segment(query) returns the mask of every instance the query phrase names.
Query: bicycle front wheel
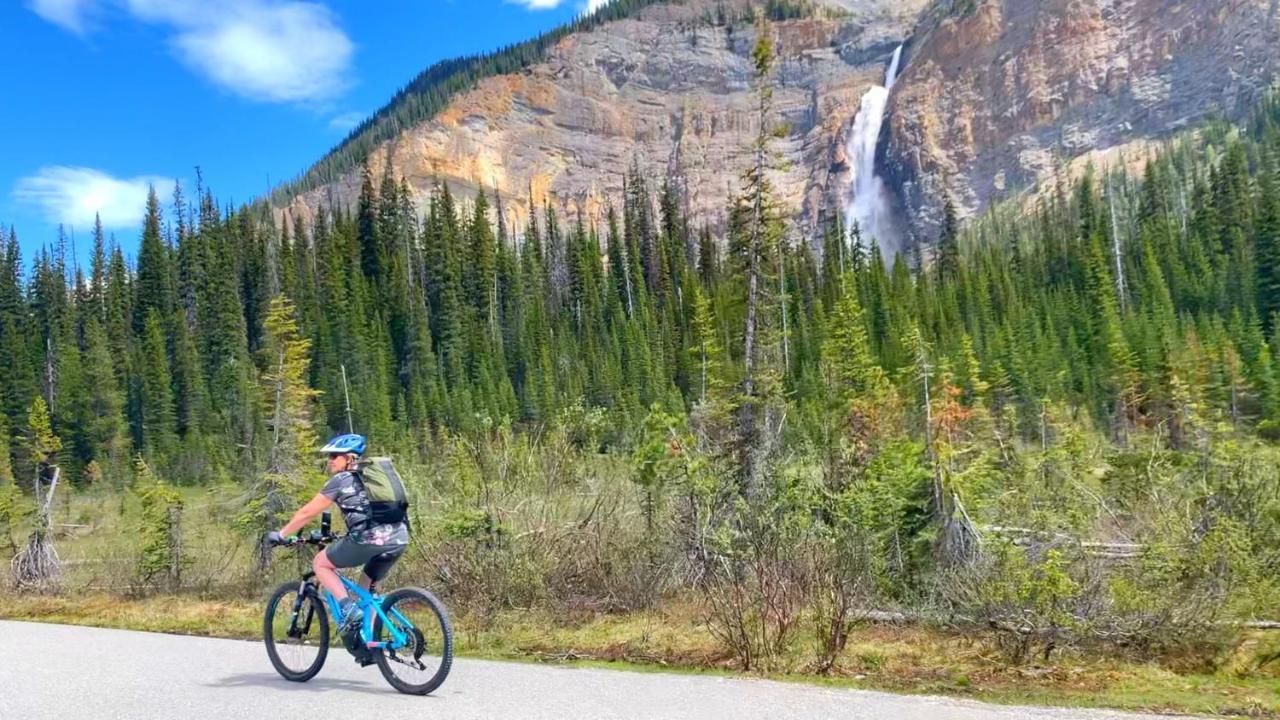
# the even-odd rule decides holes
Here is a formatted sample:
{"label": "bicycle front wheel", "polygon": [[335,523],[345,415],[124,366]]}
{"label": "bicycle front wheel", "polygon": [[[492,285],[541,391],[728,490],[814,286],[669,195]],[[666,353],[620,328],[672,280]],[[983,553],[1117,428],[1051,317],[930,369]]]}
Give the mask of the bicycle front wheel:
{"label": "bicycle front wheel", "polygon": [[302,584],[295,581],[280,586],[269,599],[264,618],[264,639],[268,655],[277,672],[285,679],[296,682],[305,682],[315,676],[323,666],[329,647],[329,627],[328,618],[321,600],[313,594],[303,597],[298,594]]}
{"label": "bicycle front wheel", "polygon": [[[453,655],[453,634],[451,624],[443,605],[431,592],[419,588],[405,588],[393,592],[386,596],[381,607],[390,621],[390,627],[377,616],[373,624],[373,634],[376,641],[386,643],[385,649],[377,651],[376,661],[384,677],[394,688],[403,693],[418,695],[428,695],[442,684],[450,671]],[[397,634],[404,640],[403,646],[395,649]]]}

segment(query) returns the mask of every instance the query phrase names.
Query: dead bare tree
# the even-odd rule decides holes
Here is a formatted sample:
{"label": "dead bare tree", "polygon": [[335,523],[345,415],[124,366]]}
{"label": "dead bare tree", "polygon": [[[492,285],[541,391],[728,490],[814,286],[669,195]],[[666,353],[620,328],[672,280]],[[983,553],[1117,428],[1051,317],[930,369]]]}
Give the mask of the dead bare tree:
{"label": "dead bare tree", "polygon": [[52,502],[60,477],[60,468],[53,466],[52,477],[46,494],[40,499],[40,471],[37,472],[36,489],[37,497],[36,526],[25,545],[11,561],[11,570],[17,588],[42,591],[56,588],[61,576],[61,562],[52,541]]}
{"label": "dead bare tree", "polygon": [[[60,476],[60,470],[55,460],[62,447],[60,439],[53,433],[49,407],[44,398],[38,394],[31,404],[28,420],[29,433],[26,444],[35,468],[33,478],[33,496],[36,506],[36,523],[26,545],[12,560],[13,580],[18,587],[42,590],[56,588],[61,572],[61,564],[52,543],[52,504]],[[48,491],[43,490],[46,477],[48,481]]]}

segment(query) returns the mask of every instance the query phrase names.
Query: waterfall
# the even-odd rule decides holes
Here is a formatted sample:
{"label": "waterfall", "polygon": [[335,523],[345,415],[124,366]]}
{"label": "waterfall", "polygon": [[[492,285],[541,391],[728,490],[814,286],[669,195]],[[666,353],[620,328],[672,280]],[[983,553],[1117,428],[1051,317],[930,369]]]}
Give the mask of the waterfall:
{"label": "waterfall", "polygon": [[852,185],[850,198],[845,208],[846,227],[852,228],[856,222],[864,242],[876,242],[890,262],[897,250],[899,236],[891,217],[890,198],[882,179],[876,172],[875,162],[877,146],[891,89],[897,77],[903,48],[901,44],[894,52],[886,73],[885,86],[872,86],[864,95],[846,144],[846,153],[852,168]]}

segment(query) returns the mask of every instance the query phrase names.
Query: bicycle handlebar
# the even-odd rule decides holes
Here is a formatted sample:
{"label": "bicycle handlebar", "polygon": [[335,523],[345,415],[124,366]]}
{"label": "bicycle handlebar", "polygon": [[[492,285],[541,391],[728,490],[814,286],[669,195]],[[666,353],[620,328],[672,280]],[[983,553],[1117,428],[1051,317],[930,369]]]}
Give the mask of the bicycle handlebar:
{"label": "bicycle handlebar", "polygon": [[273,543],[274,546],[281,547],[292,547],[298,545],[311,545],[322,547],[331,543],[341,536],[331,533],[323,533],[319,530],[315,530],[305,536],[295,536],[291,538],[284,538],[282,542]]}
{"label": "bicycle handlebar", "polygon": [[314,545],[322,548],[340,537],[331,531],[331,513],[325,511],[321,517],[321,526],[320,530],[314,530],[305,536],[294,536],[290,538],[282,538],[281,542],[270,543],[275,546],[290,547],[301,544]]}

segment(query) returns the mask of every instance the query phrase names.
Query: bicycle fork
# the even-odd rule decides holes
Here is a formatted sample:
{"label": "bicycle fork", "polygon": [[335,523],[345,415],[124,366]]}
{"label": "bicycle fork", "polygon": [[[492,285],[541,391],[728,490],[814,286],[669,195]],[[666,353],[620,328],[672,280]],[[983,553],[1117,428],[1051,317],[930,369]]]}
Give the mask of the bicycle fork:
{"label": "bicycle fork", "polygon": [[290,624],[288,634],[290,638],[300,638],[308,632],[314,615],[314,604],[308,604],[306,617],[302,629],[298,629],[298,619],[302,606],[306,599],[314,595],[314,589],[311,582],[312,573],[308,573],[300,583],[291,611]]}

